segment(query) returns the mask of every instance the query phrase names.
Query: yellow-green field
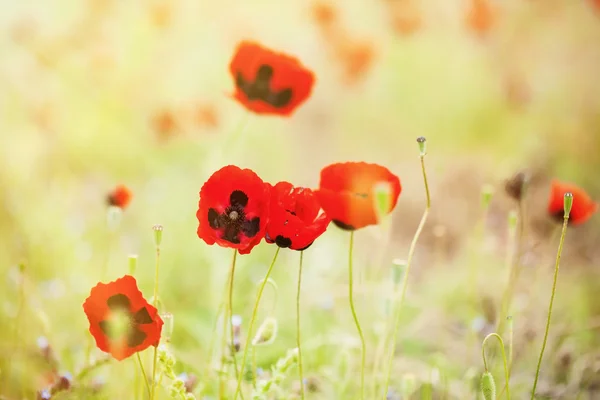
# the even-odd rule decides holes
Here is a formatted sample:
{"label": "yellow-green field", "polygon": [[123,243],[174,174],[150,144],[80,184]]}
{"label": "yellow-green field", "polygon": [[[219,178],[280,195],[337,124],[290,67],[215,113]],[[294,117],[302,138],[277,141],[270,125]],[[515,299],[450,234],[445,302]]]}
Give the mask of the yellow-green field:
{"label": "yellow-green field", "polygon": [[[155,269],[154,224],[165,227],[160,248],[159,311],[165,321],[161,341],[176,360],[173,372],[198,378],[190,393],[197,399],[233,399],[237,380],[229,358],[219,386],[220,313],[233,250],[207,244],[196,235],[199,189],[215,170],[229,164],[252,169],[266,182],[289,181],[300,187],[318,188],[320,169],[334,162],[365,161],[384,165],[400,177],[403,189],[394,212],[380,224],[354,233],[354,301],[366,340],[365,399],[484,399],[478,384],[483,371],[482,342],[505,318],[501,305],[511,270],[518,272],[511,306],[512,328],[501,331],[510,359],[510,394],[513,399],[530,399],[548,313],[561,227],[546,212],[552,177],[577,184],[600,201],[600,9],[593,0],[494,1],[493,26],[479,35],[465,23],[471,0],[220,0],[84,0],[4,1],[0,11],[0,400],[36,399],[62,376],[70,377],[70,388],[52,394],[52,399],[149,399],[136,355],[119,362],[96,348],[82,304],[97,283],[112,281],[130,272],[128,256],[139,256],[134,274],[146,300],[153,298]],[[536,399],[600,399],[600,215],[583,224],[567,227],[549,333],[537,387]],[[361,345],[348,303],[348,233],[332,225],[304,254],[301,297],[302,356],[306,399],[360,399]],[[299,57],[317,76],[312,96],[289,118],[252,114],[230,97],[235,85],[227,67],[238,42],[246,38]],[[260,303],[257,326],[268,317],[276,318],[278,330],[272,342],[254,348],[258,388],[273,378],[271,371],[296,345],[296,293],[300,253],[282,248]],[[241,346],[251,345],[247,333],[257,290],[278,247],[262,242],[250,254],[237,257],[232,312],[242,317]],[[427,203],[417,142],[419,135],[427,138],[426,168],[432,207],[415,248],[401,309],[394,307],[403,282],[397,267],[403,264]],[[250,372],[243,384],[244,399],[301,399],[298,369],[295,361],[267,393],[257,393]],[[115,231],[108,229],[106,195],[118,184],[126,184],[134,194]],[[501,353],[494,337],[487,342],[488,365],[497,385],[497,399],[507,398]],[[505,181],[521,170],[531,178],[521,207],[504,192]],[[158,364],[155,399],[184,398],[171,392],[172,379],[161,374],[166,360]],[[387,341],[396,308],[401,316],[395,349]],[[154,347],[139,353],[146,373],[152,376]],[[385,393],[387,358],[394,351],[389,392]],[[511,225],[509,215],[520,210],[518,223]]]}

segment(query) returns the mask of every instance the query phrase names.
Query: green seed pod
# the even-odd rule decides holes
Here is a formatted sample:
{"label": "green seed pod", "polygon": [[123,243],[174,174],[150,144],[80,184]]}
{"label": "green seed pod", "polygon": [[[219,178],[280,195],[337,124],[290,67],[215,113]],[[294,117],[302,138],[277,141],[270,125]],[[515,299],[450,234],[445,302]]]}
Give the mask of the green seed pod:
{"label": "green seed pod", "polygon": [[486,372],[482,374],[481,381],[481,389],[483,396],[485,400],[496,400],[496,387],[494,379],[492,374],[487,370]]}
{"label": "green seed pod", "polygon": [[152,228],[154,232],[154,239],[155,245],[158,249],[160,247],[162,240],[163,226],[159,224],[155,225]]}
{"label": "green seed pod", "polygon": [[564,194],[564,214],[567,218],[568,217],[571,211],[573,203],[573,194],[569,192]]}

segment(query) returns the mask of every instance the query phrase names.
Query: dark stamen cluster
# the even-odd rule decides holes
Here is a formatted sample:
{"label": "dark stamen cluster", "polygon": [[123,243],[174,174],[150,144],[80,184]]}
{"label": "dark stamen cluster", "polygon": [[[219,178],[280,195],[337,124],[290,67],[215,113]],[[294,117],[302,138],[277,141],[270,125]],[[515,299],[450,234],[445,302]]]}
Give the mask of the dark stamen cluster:
{"label": "dark stamen cluster", "polygon": [[250,238],[255,236],[258,232],[260,228],[260,218],[256,217],[250,220],[246,219],[245,208],[248,203],[248,196],[243,192],[239,190],[234,190],[230,196],[230,204],[221,215],[215,209],[210,208],[208,212],[208,222],[212,229],[223,229],[222,239],[226,240],[234,244],[240,244],[240,232]]}

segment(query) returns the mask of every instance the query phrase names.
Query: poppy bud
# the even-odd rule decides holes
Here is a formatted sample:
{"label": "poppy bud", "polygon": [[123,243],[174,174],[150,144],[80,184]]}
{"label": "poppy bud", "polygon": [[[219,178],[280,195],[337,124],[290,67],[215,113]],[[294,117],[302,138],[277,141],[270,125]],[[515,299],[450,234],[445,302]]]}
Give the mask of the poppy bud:
{"label": "poppy bud", "polygon": [[129,275],[134,276],[135,274],[136,268],[137,270],[138,255],[132,254],[131,256],[130,254],[128,258],[129,262],[129,266],[128,271],[129,269]]}
{"label": "poppy bud", "polygon": [[488,370],[482,374],[481,381],[480,380],[481,385],[481,389],[483,396],[485,400],[496,400],[496,388],[494,379],[492,374]]}
{"label": "poppy bud", "polygon": [[509,197],[513,198],[514,200],[519,201],[523,198],[528,180],[528,176],[523,172],[519,172],[511,178],[506,181],[504,188]]}
{"label": "poppy bud", "polygon": [[267,345],[272,343],[275,339],[277,335],[278,326],[277,319],[270,317],[265,319],[265,320],[258,329],[252,342],[253,346],[260,345]]}
{"label": "poppy bud", "polygon": [[426,138],[422,136],[417,138],[417,142],[419,146],[420,152],[420,156],[425,156],[426,154]]}
{"label": "poppy bud", "polygon": [[170,342],[170,339],[172,335],[174,327],[174,316],[171,312],[166,312],[160,315],[164,323],[163,332],[162,331],[162,336],[167,343]]}
{"label": "poppy bud", "polygon": [[565,218],[568,218],[570,214],[572,208],[573,202],[573,194],[569,192],[566,192],[564,196],[564,214]]}
{"label": "poppy bud", "polygon": [[482,202],[482,206],[485,210],[489,207],[494,190],[493,186],[487,184],[482,187],[481,195]]}
{"label": "poppy bud", "polygon": [[377,219],[380,221],[387,215],[392,207],[392,186],[387,182],[383,181],[375,184],[373,191],[375,196],[375,208],[377,215]]}
{"label": "poppy bud", "polygon": [[162,236],[163,226],[159,224],[155,225],[152,228],[154,232],[154,240],[156,248],[159,248],[162,240]]}
{"label": "poppy bud", "polygon": [[398,285],[401,281],[404,275],[407,265],[407,261],[399,259],[394,259],[392,262],[392,280],[394,284],[394,285]]}

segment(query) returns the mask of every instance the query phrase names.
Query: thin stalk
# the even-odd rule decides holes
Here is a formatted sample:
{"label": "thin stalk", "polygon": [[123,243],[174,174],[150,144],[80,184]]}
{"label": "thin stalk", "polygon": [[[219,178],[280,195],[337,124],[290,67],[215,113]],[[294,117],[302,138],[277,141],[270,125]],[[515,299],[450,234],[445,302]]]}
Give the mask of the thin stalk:
{"label": "thin stalk", "polygon": [[[160,257],[160,247],[156,245],[156,252],[155,275],[155,279],[153,299],[153,305],[156,309],[158,306],[159,275]],[[158,351],[157,350],[158,344],[154,348],[153,363],[153,367],[151,387],[151,399],[154,400],[156,393],[156,385],[155,381],[157,366]]]}
{"label": "thin stalk", "polygon": [[486,372],[489,370],[485,353],[485,347],[486,343],[489,338],[494,337],[499,341],[503,358],[505,376],[507,396],[507,400],[510,400],[509,372],[508,367],[505,351],[504,343],[501,337],[496,333],[491,333],[484,338],[482,345],[482,357],[484,365]]}
{"label": "thin stalk", "polygon": [[518,228],[515,241],[514,242],[514,253],[512,256],[512,262],[509,267],[509,279],[502,298],[501,314],[500,314],[496,331],[499,335],[503,335],[506,322],[506,316],[510,313],[511,305],[515,287],[518,280],[519,274],[521,269],[520,262],[522,256],[523,248],[524,222],[524,206],[522,198],[519,202],[518,213]]}
{"label": "thin stalk", "polygon": [[349,256],[349,260],[348,264],[349,270],[349,302],[353,318],[360,337],[361,343],[361,393],[360,398],[364,400],[364,385],[365,375],[366,353],[366,344],[363,332],[360,325],[355,309],[353,297],[353,253],[354,231],[350,231]]}
{"label": "thin stalk", "polygon": [[544,337],[536,370],[535,378],[531,395],[531,400],[534,400],[535,393],[537,386],[538,379],[544,352],[546,347],[549,330],[551,320],[552,310],[556,289],[557,280],[559,269],[560,261],[564,243],[569,217],[569,212],[565,212],[560,240],[556,258],[555,266],[552,289],[547,318]]}
{"label": "thin stalk", "polygon": [[303,366],[302,362],[301,341],[300,316],[300,309],[301,287],[301,281],[303,261],[303,256],[304,252],[300,250],[300,260],[299,265],[298,280],[296,302],[296,307],[297,321],[296,328],[298,355],[298,365],[300,384],[300,391],[301,399],[304,400],[304,389]]}
{"label": "thin stalk", "polygon": [[[25,303],[25,268],[24,264],[19,265],[18,284],[18,302],[17,311],[14,324],[14,331],[13,344],[16,351],[9,355],[9,365],[11,365],[13,361],[13,357],[19,357],[21,354],[23,349],[20,332],[20,328],[21,324],[23,311]],[[25,387],[19,380],[19,391],[22,399],[25,397]]]}
{"label": "thin stalk", "polygon": [[254,325],[256,318],[261,297],[270,275],[272,271],[278,256],[280,249],[277,245],[277,249],[274,256],[270,266],[262,283],[259,289],[253,311],[251,319],[249,326],[247,338],[248,338],[248,342],[244,348],[244,352],[243,354],[240,373],[238,377],[236,391],[234,395],[234,400],[236,400],[239,394],[241,394],[241,385],[245,366],[248,353],[248,349],[251,345],[251,339]]}
{"label": "thin stalk", "polygon": [[[232,262],[230,279],[229,283],[228,316],[228,322],[230,326],[230,337],[231,341],[230,346],[234,367],[234,371],[237,378],[241,378],[241,371],[238,376],[238,371],[237,358],[235,352],[234,333],[234,329],[232,321],[233,313],[233,295],[234,279],[235,265],[236,267],[237,250],[234,250],[234,253]],[[243,400],[243,393],[242,398]]]}
{"label": "thin stalk", "polygon": [[150,386],[148,380],[147,375],[144,368],[139,352],[136,353],[136,354],[139,365],[143,377],[144,383],[145,381],[145,386],[147,389],[149,397],[150,399],[152,396],[152,394]]}
{"label": "thin stalk", "polygon": [[431,200],[424,160],[425,154],[421,153],[420,157],[422,173],[423,175],[426,194],[426,207],[423,214],[410,246],[407,261],[406,268],[404,274],[401,292],[395,312],[394,319],[394,329],[392,337],[392,342],[389,351],[387,370],[384,389],[384,398],[387,396],[391,374],[394,353],[400,321],[401,309],[406,293],[409,273],[416,247],[417,242],[423,229],[428,217],[431,205]]}

